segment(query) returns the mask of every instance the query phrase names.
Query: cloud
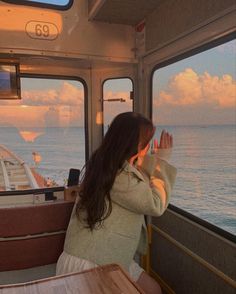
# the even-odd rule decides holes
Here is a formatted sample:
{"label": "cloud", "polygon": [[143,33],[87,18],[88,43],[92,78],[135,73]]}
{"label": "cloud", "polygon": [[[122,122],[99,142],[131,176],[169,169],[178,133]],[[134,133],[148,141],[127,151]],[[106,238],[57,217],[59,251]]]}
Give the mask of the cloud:
{"label": "cloud", "polygon": [[21,126],[35,127],[40,126],[44,126],[44,115],[47,110],[47,107],[43,106],[40,107],[30,106],[25,107],[12,105],[14,106],[5,106],[0,108],[0,125],[6,125],[8,124],[16,127]]}
{"label": "cloud", "polygon": [[78,105],[83,105],[84,101],[84,90],[77,87],[73,85],[68,82],[64,82],[61,88],[59,89],[34,90],[28,90],[22,91],[22,104],[27,105],[32,105],[36,106],[45,105],[49,106],[62,105],[71,105],[69,106]]}
{"label": "cloud", "polygon": [[236,102],[236,82],[231,75],[224,75],[221,77],[216,76],[212,76],[207,72],[199,76],[192,68],[188,68],[184,71],[179,73],[172,78],[169,83],[166,90],[160,92],[159,95],[154,98],[154,105],[158,107],[166,105],[181,106],[181,107],[196,106],[205,105],[210,106],[214,108],[230,108],[235,106]]}
{"label": "cloud", "polygon": [[9,123],[18,126],[39,126],[43,127],[60,126],[76,126],[84,124],[84,89],[76,86],[69,82],[63,82],[59,89],[28,90],[22,91],[22,99],[13,101],[5,100],[0,101],[0,104],[5,107],[0,108],[0,124],[5,124]]}
{"label": "cloud", "polygon": [[54,127],[59,126],[60,119],[59,112],[58,108],[53,107],[49,107],[48,111],[44,114],[45,124],[48,127]]}
{"label": "cloud", "polygon": [[77,87],[67,82],[64,82],[61,89],[60,94],[60,104],[67,105],[83,105],[84,103],[84,90]]}
{"label": "cloud", "polygon": [[219,107],[227,108],[234,107],[236,104],[236,81],[229,75],[224,75],[220,78],[216,76],[212,77],[207,73],[205,73],[203,78],[202,81],[203,95],[205,96],[205,100],[207,100],[211,103],[214,104]]}

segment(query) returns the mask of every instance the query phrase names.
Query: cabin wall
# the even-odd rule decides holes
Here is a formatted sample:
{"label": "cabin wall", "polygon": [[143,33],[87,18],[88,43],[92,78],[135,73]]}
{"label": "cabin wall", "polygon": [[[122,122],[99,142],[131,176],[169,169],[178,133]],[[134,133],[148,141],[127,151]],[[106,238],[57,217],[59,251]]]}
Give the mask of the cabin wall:
{"label": "cabin wall", "polygon": [[220,16],[235,8],[235,0],[207,0],[209,1],[201,0],[187,0],[171,0],[169,1],[164,1],[146,20],[146,29],[145,33],[146,37],[146,51],[149,51],[161,46],[194,29],[206,23],[210,22]]}
{"label": "cabin wall", "polygon": [[208,294],[231,294],[235,293],[235,281],[236,277],[235,264],[235,252],[236,246],[234,242],[221,236],[209,229],[169,209],[160,217],[156,218],[152,218],[152,240],[150,256],[151,260],[151,272],[154,276],[162,279],[172,289],[177,293],[186,294],[197,294],[201,293]]}
{"label": "cabin wall", "polygon": [[[137,65],[126,63],[119,64],[115,62],[101,62],[97,61],[90,64],[88,61],[84,61],[73,59],[69,59],[65,60],[45,57],[41,56],[36,56],[28,59],[21,58],[21,63],[20,70],[22,74],[27,74],[31,75],[36,74],[38,75],[59,76],[79,78],[84,81],[85,89],[85,112],[87,115],[87,124],[88,144],[87,157],[89,157],[94,150],[100,145],[102,139],[103,125],[103,105],[102,98],[103,94],[102,91],[103,83],[106,79],[128,77],[132,79],[134,86],[134,91],[137,91]],[[137,108],[138,101],[135,98],[134,106],[137,111]]]}
{"label": "cabin wall", "polygon": [[86,0],[76,0],[70,10],[60,11],[21,5],[16,5],[0,2],[0,29],[1,33],[0,44],[0,53],[10,53],[31,54],[53,56],[72,57],[86,59],[100,59],[122,61],[134,61],[134,53],[131,48],[134,48],[134,29],[130,26],[88,22],[88,4]]}

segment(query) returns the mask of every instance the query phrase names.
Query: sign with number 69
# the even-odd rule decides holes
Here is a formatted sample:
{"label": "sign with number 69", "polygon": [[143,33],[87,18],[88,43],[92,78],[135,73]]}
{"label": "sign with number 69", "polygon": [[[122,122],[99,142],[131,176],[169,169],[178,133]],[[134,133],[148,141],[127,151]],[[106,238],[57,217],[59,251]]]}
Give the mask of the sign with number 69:
{"label": "sign with number 69", "polygon": [[58,36],[58,29],[56,25],[52,23],[39,21],[29,21],[26,25],[26,32],[30,37],[34,39],[53,40],[57,38]]}

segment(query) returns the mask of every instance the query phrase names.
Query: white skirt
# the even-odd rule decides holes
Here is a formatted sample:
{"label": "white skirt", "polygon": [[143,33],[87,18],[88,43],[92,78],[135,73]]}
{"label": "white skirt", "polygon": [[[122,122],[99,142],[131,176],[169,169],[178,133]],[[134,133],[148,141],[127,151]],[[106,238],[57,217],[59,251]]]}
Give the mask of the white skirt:
{"label": "white skirt", "polygon": [[[90,261],[74,256],[68,254],[64,251],[63,251],[58,260],[56,268],[56,275],[60,275],[73,272],[78,272],[98,267],[98,265]],[[129,274],[131,278],[135,281],[137,281],[144,270],[134,261],[132,261],[129,267]]]}

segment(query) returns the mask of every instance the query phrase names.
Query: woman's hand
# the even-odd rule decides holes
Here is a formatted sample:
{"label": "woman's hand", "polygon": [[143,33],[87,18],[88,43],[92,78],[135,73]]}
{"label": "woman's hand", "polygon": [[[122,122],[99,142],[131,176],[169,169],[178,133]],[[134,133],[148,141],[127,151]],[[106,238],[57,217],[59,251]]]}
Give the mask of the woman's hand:
{"label": "woman's hand", "polygon": [[167,160],[170,158],[172,150],[173,144],[173,136],[164,130],[163,130],[161,134],[160,140],[160,144],[158,144],[158,140],[156,139],[154,139],[152,153],[156,153],[161,159]]}
{"label": "woman's hand", "polygon": [[171,136],[168,132],[167,133],[164,129],[161,134],[160,143],[159,148],[165,149],[166,148],[172,148],[173,146],[173,139],[172,134]]}

